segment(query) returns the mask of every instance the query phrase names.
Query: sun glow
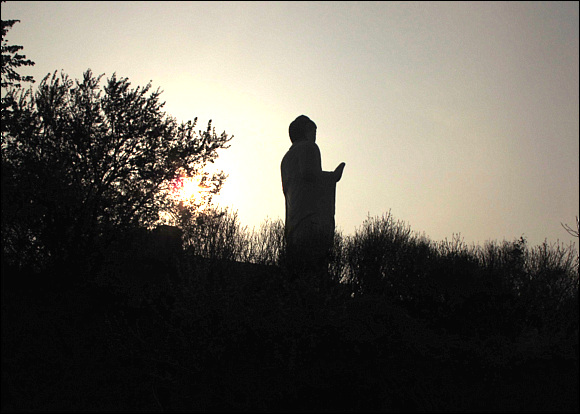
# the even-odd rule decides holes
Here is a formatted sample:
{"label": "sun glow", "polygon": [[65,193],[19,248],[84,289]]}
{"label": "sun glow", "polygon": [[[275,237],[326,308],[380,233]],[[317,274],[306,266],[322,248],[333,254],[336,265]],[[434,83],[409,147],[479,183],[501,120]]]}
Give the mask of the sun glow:
{"label": "sun glow", "polygon": [[171,183],[171,194],[176,201],[191,205],[204,204],[210,192],[210,187],[206,185],[198,178],[194,177],[180,176]]}

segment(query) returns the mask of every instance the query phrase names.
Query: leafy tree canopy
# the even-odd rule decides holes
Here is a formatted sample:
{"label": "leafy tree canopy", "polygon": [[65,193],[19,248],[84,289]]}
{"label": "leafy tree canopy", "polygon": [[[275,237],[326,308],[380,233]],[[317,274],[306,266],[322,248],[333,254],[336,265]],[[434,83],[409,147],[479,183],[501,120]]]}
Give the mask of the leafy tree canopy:
{"label": "leafy tree canopy", "polygon": [[22,76],[15,70],[23,66],[34,66],[34,62],[25,57],[27,56],[17,53],[23,49],[23,46],[9,45],[6,36],[7,33],[18,20],[1,20],[1,52],[2,56],[1,75],[1,88],[16,87],[20,87],[20,82],[34,82],[33,76]]}
{"label": "leafy tree canopy", "polygon": [[226,134],[217,135],[210,120],[205,130],[196,131],[197,120],[179,123],[162,111],[164,103],[160,101],[161,90],[152,91],[150,83],[143,87],[133,88],[127,78],[118,78],[115,73],[100,87],[102,76],[96,76],[88,69],[81,80],[72,81],[66,74],[49,74],[41,81],[36,90],[11,89],[8,93],[9,103],[2,111],[2,234],[3,256],[17,262],[40,261],[39,266],[52,259],[78,253],[99,237],[132,227],[151,227],[160,221],[163,212],[178,209],[177,201],[168,196],[170,185],[179,175],[200,176],[213,194],[218,193],[226,177],[222,172],[211,175],[205,171],[205,166],[217,158],[218,150],[226,148],[233,137]]}

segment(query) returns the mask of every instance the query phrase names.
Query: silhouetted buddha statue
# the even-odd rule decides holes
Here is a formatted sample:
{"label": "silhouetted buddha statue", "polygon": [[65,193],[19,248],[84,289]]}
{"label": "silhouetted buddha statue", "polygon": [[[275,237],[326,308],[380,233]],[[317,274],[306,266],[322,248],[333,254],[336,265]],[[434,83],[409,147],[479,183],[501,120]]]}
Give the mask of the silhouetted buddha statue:
{"label": "silhouetted buddha statue", "polygon": [[316,143],[316,124],[305,115],[300,115],[289,125],[289,134],[292,145],[281,162],[282,187],[285,198],[285,215],[286,261],[293,270],[300,273],[306,273],[325,271],[328,264],[328,255],[332,246],[335,227],[335,206],[336,184],[341,178],[345,163],[341,163],[333,172],[322,171],[320,150]]}

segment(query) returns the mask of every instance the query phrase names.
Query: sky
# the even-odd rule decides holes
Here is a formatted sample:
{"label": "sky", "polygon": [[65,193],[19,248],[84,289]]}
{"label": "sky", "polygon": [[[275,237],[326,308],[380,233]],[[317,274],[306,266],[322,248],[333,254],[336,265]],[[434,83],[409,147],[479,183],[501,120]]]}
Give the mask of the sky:
{"label": "sky", "polygon": [[379,217],[388,213],[434,241],[451,240],[456,234],[468,244],[509,241],[525,237],[531,245],[579,242],[563,229],[561,223],[574,227],[579,211],[579,2],[139,2],[9,1],[1,5],[2,19],[20,19],[7,34],[8,43],[24,46],[23,53],[37,64],[19,71],[40,80],[57,69],[78,80],[89,67],[96,74],[126,76],[134,87],[152,83],[153,89],[161,88],[166,112],[181,122],[198,118],[199,129],[205,129],[210,118],[217,132],[234,135],[230,148],[222,151],[215,165],[229,175],[216,202],[237,212],[242,225],[257,228],[267,219],[284,219],[285,210],[279,165],[290,144],[287,127],[298,115],[307,115],[316,123],[323,170],[332,171],[341,161],[347,164],[337,188],[335,225],[345,235],[354,234],[368,217]]}

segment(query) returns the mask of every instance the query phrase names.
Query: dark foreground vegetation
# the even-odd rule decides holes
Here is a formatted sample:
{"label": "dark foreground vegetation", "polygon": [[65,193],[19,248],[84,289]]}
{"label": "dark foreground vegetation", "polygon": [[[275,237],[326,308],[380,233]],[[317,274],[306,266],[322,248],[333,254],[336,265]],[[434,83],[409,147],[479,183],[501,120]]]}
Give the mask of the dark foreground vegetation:
{"label": "dark foreground vegetation", "polygon": [[337,236],[327,283],[311,275],[290,281],[283,268],[282,222],[269,220],[255,232],[239,227],[235,214],[215,215],[185,230],[183,249],[172,247],[142,230],[116,237],[117,241],[81,260],[71,260],[40,271],[2,264],[2,411],[293,412],[399,412],[404,411],[577,412],[579,408],[578,321],[578,260],[576,250],[558,245],[527,246],[525,239],[467,247],[459,238],[437,243],[413,233],[405,224],[390,217],[369,218],[353,236]]}

